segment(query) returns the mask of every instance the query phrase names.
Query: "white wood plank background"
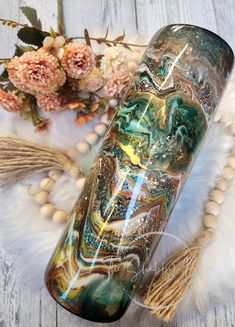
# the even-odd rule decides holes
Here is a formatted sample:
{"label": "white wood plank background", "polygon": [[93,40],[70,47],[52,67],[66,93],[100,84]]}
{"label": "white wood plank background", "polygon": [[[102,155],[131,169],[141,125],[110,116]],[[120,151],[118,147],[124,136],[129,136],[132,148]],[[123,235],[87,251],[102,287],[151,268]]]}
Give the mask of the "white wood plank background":
{"label": "white wood plank background", "polygon": [[[80,35],[86,26],[91,34],[102,35],[108,26],[110,30],[115,30],[118,35],[123,29],[130,34],[140,33],[150,38],[154,32],[164,25],[172,23],[190,23],[202,26],[218,33],[229,42],[235,51],[235,0],[111,0],[64,0],[64,6],[66,29],[68,35]],[[29,291],[22,291],[21,284],[14,267],[14,260],[9,250],[0,246],[0,327],[79,327],[106,326],[102,324],[94,324],[78,318],[67,312],[54,303],[44,288],[40,294],[34,294]],[[148,315],[140,308],[132,315],[130,309],[120,321],[108,325],[124,327],[135,324],[135,327],[143,326],[147,327],[151,326],[202,327],[226,326],[227,327],[234,326],[235,318],[235,297],[232,296],[229,303],[223,306],[216,306],[205,312],[194,312],[187,316],[177,316],[172,323],[165,324]],[[48,29],[51,25],[55,27],[57,8],[56,0],[7,0],[0,0],[0,17],[11,19],[24,22],[24,18],[19,10],[20,6],[27,5],[35,7],[42,18],[44,28]],[[13,49],[13,44],[17,42],[15,30],[0,26],[1,45],[0,50],[0,57],[6,57],[11,56]]]}

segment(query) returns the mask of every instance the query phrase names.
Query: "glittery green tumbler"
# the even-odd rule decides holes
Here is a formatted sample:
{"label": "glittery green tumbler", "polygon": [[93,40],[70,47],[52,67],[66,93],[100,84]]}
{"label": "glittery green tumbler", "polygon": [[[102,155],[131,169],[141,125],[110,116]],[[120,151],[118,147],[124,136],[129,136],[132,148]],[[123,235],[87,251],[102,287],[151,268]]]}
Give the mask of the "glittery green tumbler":
{"label": "glittery green tumbler", "polygon": [[152,39],[134,76],[132,84],[121,103],[109,129],[96,159],[88,175],[81,195],[77,202],[63,235],[48,265],[45,277],[46,286],[54,299],[69,311],[85,319],[100,322],[112,322],[122,317],[129,305],[160,238],[155,232],[163,231],[172,210],[183,186],[199,148],[211,123],[218,103],[225,87],[233,65],[233,53],[227,43],[218,36],[209,31],[199,27],[188,25],[170,25],[161,29]]}

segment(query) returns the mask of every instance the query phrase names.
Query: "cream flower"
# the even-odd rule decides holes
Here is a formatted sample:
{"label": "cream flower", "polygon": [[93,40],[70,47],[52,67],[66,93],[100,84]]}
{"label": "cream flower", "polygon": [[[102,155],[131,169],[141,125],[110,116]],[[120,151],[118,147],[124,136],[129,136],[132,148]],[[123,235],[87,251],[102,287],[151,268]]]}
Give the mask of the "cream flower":
{"label": "cream flower", "polygon": [[10,91],[6,92],[1,89],[0,90],[0,104],[6,111],[13,112],[17,112],[21,110],[23,106],[23,102],[20,97],[18,97],[15,93],[11,92]]}
{"label": "cream flower", "polygon": [[123,94],[125,90],[128,86],[130,82],[130,74],[129,74],[126,72],[120,72],[122,73],[117,73],[110,79],[109,79],[104,87],[104,90],[107,95],[111,97],[119,96],[119,98]]}
{"label": "cream flower", "polygon": [[46,49],[58,48],[62,47],[65,43],[65,38],[62,36],[57,36],[56,38],[50,37],[52,36],[47,36],[43,41],[43,48]]}
{"label": "cream flower", "polygon": [[66,101],[65,97],[57,92],[52,92],[54,93],[46,94],[39,94],[36,96],[37,102],[38,107],[46,111],[53,112],[58,112],[62,111],[66,109]]}
{"label": "cream flower", "polygon": [[48,52],[53,51],[54,54],[57,58],[61,59],[63,55],[64,51],[63,47],[65,43],[65,38],[62,36],[58,36],[54,38],[50,36],[47,36],[43,41],[43,49]]}
{"label": "cream flower", "polygon": [[59,87],[63,85],[65,81],[65,73],[63,69],[59,67],[59,62],[57,58],[43,49],[40,49],[36,51],[30,51],[26,52],[20,57],[15,57],[9,62],[7,67],[9,76],[9,80],[19,89],[25,92],[32,94],[42,93],[47,94],[56,91]]}
{"label": "cream flower", "polygon": [[77,79],[86,77],[92,70],[94,66],[95,61],[93,51],[92,53],[91,47],[85,44],[75,43],[68,43],[66,47],[61,62],[62,60],[62,65],[65,71],[67,72],[68,76]]}
{"label": "cream flower", "polygon": [[109,47],[104,50],[104,55],[101,60],[101,62],[100,69],[103,74],[104,78],[111,78],[113,74],[117,73],[115,72],[120,72],[120,73],[127,70],[127,53],[125,49],[120,45],[116,45],[118,46]]}
{"label": "cream flower", "polygon": [[83,90],[87,92],[95,92],[101,88],[104,84],[104,78],[103,78],[101,73],[98,68],[95,67],[89,75],[83,79],[82,78],[79,82],[79,86],[80,90]]}

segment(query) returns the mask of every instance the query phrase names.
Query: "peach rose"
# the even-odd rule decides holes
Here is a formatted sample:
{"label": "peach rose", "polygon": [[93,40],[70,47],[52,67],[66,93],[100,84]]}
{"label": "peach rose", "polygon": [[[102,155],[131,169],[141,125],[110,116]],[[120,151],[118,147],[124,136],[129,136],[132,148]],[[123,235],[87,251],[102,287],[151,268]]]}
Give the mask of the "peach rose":
{"label": "peach rose", "polygon": [[57,92],[52,92],[54,93],[46,94],[39,94],[36,96],[37,102],[38,107],[42,109],[43,110],[50,112],[58,112],[62,111],[66,109],[66,101],[65,97]]}
{"label": "peach rose", "polygon": [[23,102],[20,97],[19,97],[14,93],[9,91],[7,92],[3,91],[5,90],[0,89],[0,104],[6,111],[11,112],[17,112],[21,110],[23,106]]}
{"label": "peach rose", "polygon": [[119,96],[119,98],[123,94],[125,90],[128,86],[130,82],[131,78],[130,79],[130,74],[126,72],[122,72],[124,73],[117,73],[110,79],[109,79],[104,87],[104,90],[107,95],[111,97]]}
{"label": "peach rose", "polygon": [[35,51],[30,51],[26,52],[20,57],[15,57],[9,62],[7,67],[9,76],[9,80],[19,89],[27,93],[34,94],[40,93],[47,94],[56,91],[59,87],[63,85],[65,81],[65,73],[63,69],[59,67],[59,62],[57,58],[51,54],[47,52],[42,49]]}
{"label": "peach rose", "polygon": [[75,43],[68,43],[66,47],[61,62],[62,60],[62,65],[65,71],[67,72],[68,76],[77,79],[83,78],[87,76],[92,70],[94,66],[95,61],[93,51],[92,53],[91,47],[85,44]]}

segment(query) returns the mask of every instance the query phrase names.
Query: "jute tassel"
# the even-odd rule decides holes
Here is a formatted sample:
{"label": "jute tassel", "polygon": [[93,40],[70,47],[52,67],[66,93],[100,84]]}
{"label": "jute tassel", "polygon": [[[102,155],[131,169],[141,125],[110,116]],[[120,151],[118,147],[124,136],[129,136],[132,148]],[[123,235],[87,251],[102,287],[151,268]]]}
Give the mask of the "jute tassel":
{"label": "jute tassel", "polygon": [[197,269],[199,260],[203,249],[210,239],[212,238],[214,230],[213,228],[204,228],[191,244],[177,251],[166,260],[157,272],[150,284],[148,290],[144,296],[144,304],[152,308],[150,313],[156,314],[161,320],[169,321],[173,318],[178,304],[186,294],[196,270]]}
{"label": "jute tassel", "polygon": [[19,180],[33,175],[42,172],[50,170],[64,170],[68,174],[74,177],[78,177],[82,175],[81,167],[62,152],[52,148],[30,141],[16,137],[0,136],[0,185],[4,185],[11,184]]}

